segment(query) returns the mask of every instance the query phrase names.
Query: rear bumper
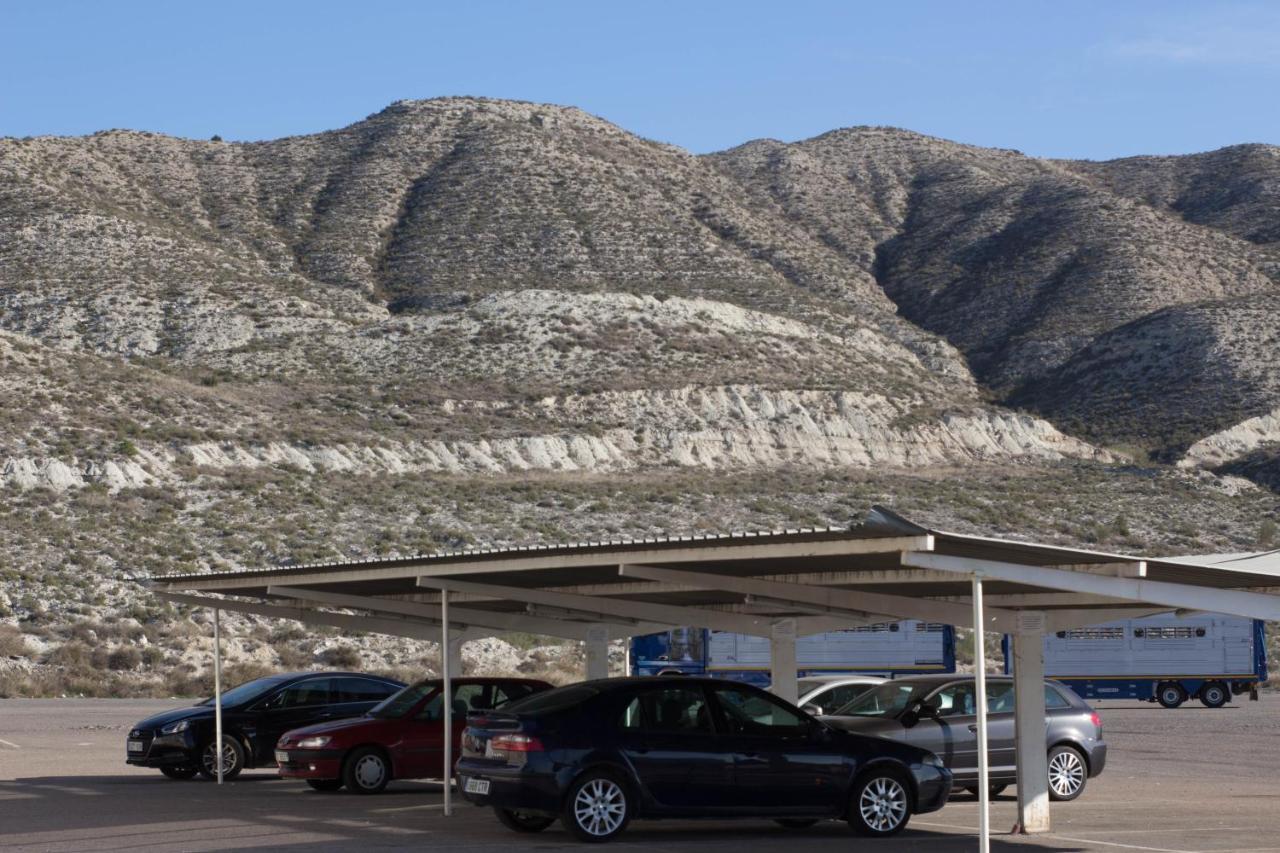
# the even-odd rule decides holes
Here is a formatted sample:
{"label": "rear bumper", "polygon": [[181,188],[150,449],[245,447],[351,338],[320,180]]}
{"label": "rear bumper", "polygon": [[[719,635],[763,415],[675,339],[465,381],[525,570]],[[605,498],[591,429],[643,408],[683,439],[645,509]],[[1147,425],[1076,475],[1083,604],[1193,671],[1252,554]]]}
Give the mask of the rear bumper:
{"label": "rear bumper", "polygon": [[305,750],[294,749],[290,750],[276,750],[279,777],[306,779],[334,779],[341,778],[344,750],[335,749]]}
{"label": "rear bumper", "polygon": [[1089,778],[1095,777],[1101,774],[1105,768],[1107,756],[1107,744],[1100,740],[1094,743],[1088,753],[1087,760],[1089,767]]}
{"label": "rear bumper", "polygon": [[[557,777],[552,773],[539,771],[528,767],[505,767],[486,762],[463,759],[457,763],[456,768],[460,788],[466,800],[478,806],[488,806],[556,815],[560,812],[561,792]],[[466,792],[468,779],[488,780],[489,792],[485,795]]]}

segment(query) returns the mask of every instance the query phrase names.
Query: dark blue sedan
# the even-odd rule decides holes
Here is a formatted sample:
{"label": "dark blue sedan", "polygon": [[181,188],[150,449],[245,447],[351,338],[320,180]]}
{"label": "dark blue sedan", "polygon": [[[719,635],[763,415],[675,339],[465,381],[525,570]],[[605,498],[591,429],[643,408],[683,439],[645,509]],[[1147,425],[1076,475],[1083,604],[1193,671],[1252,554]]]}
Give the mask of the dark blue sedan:
{"label": "dark blue sedan", "polygon": [[655,677],[589,681],[539,694],[497,710],[470,713],[457,769],[464,796],[474,804],[492,807],[501,823],[519,832],[539,832],[559,818],[571,833],[583,841],[605,841],[620,834],[632,818],[768,817],[787,827],[804,828],[826,819],[844,819],[859,834],[884,837],[901,831],[911,815],[941,809],[951,790],[951,774],[933,753],[913,746],[835,730],[763,690],[733,681],[682,677]]}

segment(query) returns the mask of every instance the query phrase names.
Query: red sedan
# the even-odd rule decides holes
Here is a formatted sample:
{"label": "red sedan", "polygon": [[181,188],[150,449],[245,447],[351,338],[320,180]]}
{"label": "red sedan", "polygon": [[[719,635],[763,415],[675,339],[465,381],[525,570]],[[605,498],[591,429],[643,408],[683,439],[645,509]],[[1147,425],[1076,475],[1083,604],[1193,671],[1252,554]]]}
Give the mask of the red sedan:
{"label": "red sedan", "polygon": [[[408,686],[371,709],[365,716],[319,724],[288,731],[277,742],[275,756],[281,777],[302,778],[316,790],[335,790],[345,785],[350,791],[368,794],[381,792],[392,778],[445,778],[443,763],[443,715],[440,679],[427,679]],[[453,678],[452,717],[454,760],[459,756],[461,737],[468,710],[486,710],[552,687],[546,682],[529,679],[505,678]]]}

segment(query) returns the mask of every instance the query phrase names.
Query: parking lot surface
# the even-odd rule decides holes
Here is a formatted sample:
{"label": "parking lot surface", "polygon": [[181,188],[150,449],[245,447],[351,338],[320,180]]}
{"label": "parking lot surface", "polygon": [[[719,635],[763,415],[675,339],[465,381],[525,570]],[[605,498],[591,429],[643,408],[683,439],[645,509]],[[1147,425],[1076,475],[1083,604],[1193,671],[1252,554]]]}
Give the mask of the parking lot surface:
{"label": "parking lot surface", "polygon": [[[519,836],[499,826],[489,812],[458,801],[454,817],[444,818],[439,784],[394,781],[386,793],[374,797],[314,792],[301,783],[277,779],[273,771],[250,771],[223,787],[202,781],[174,782],[153,771],[124,766],[124,735],[135,721],[181,702],[117,700],[0,700],[0,850],[13,851],[302,849],[316,851],[362,848],[455,851],[584,850],[557,825],[538,835]],[[1280,694],[1263,694],[1262,700],[1211,711],[1193,703],[1172,711],[1133,703],[1098,703],[1111,753],[1106,773],[1092,781],[1080,801],[1053,805],[1053,833],[1031,837],[1009,835],[1016,813],[1011,789],[992,804],[993,850],[1193,852],[1197,851],[1280,851]],[[904,834],[888,840],[855,839],[843,824],[828,823],[803,831],[785,830],[768,821],[636,821],[610,849],[636,851],[787,851],[975,851],[976,799],[962,792],[942,811],[914,818]]]}

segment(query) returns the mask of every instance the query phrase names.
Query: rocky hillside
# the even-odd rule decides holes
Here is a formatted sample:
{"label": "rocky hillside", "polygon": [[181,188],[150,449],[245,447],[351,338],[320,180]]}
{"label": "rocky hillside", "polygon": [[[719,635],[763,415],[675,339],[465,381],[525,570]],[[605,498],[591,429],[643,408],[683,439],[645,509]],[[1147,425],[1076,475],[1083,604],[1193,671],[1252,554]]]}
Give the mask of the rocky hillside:
{"label": "rocky hillside", "polygon": [[[139,599],[124,579],[139,574],[593,535],[848,522],[874,500],[915,509],[941,524],[1119,546],[1241,550],[1273,537],[1280,447],[1278,148],[1249,145],[1198,156],[1095,163],[1048,161],[881,128],[850,128],[791,145],[765,139],[707,157],[648,141],[573,108],[457,97],[399,103],[341,130],[258,143],[182,140],[139,131],[106,131],[83,138],[0,138],[0,394],[0,615],[26,633],[9,643],[30,666],[63,667],[40,690],[111,665],[57,650],[74,641],[109,654],[146,640],[158,650],[141,661],[120,650],[120,679],[193,663],[158,649],[191,641],[205,630]],[[277,635],[248,619],[240,635],[246,665],[301,665],[333,652],[310,636]],[[352,645],[370,666],[414,664],[412,644]],[[1211,532],[1195,528],[1204,512],[1224,521]]]}

